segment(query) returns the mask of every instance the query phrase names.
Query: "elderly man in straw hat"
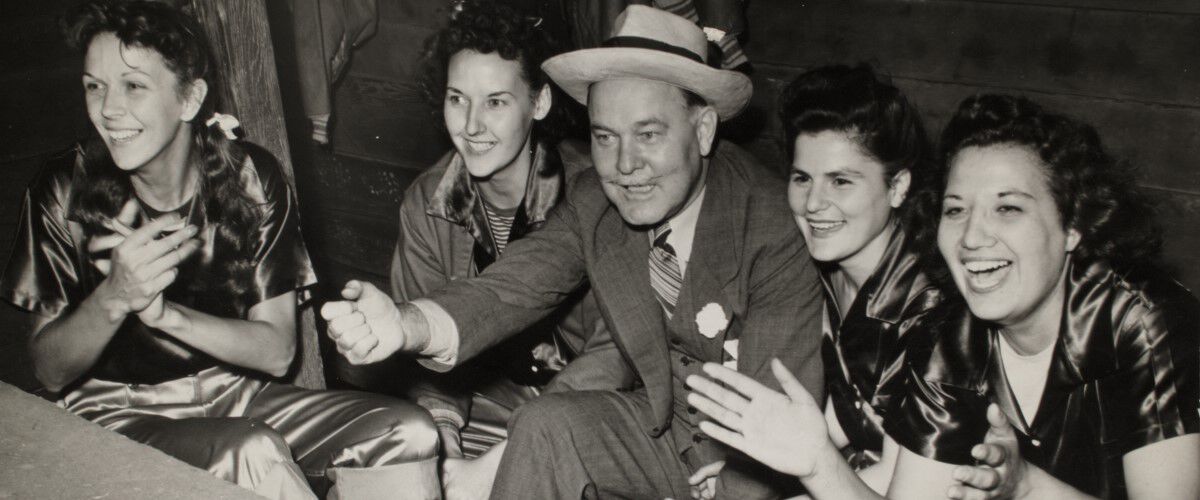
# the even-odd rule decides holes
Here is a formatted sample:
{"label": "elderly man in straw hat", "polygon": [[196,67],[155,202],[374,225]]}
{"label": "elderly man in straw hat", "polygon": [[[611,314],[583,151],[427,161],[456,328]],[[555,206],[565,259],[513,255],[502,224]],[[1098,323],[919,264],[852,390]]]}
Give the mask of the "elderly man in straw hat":
{"label": "elderly man in straw hat", "polygon": [[706,64],[707,42],[700,28],[685,19],[647,7],[631,6],[618,18],[614,35],[600,48],[575,51],[548,60],[542,68],[572,97],[588,104],[595,169],[579,175],[543,228],[512,244],[503,257],[475,279],[457,281],[426,298],[397,305],[367,283],[349,282],[343,292],[346,301],[327,303],[322,310],[340,351],[353,362],[373,362],[400,351],[422,355],[425,366],[446,371],[542,318],[582,283],[590,282],[606,320],[579,356],[540,398],[519,409],[510,424],[510,439],[494,483],[491,498],[548,499],[591,497],[651,498],[772,497],[794,484],[724,449],[699,431],[700,415],[686,404],[684,380],[707,362],[723,363],[775,387],[768,363],[778,357],[820,399],[820,295],[817,275],[789,210],[782,182],[736,146],[715,139],[719,122],[740,113],[752,94],[750,81],[740,73],[715,69]]}

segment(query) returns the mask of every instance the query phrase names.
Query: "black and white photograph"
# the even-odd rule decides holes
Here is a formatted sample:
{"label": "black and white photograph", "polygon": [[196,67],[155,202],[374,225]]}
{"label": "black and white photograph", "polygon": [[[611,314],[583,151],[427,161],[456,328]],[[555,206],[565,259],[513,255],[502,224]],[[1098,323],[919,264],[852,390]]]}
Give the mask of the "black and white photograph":
{"label": "black and white photograph", "polygon": [[1200,500],[1200,76],[1200,1],[1174,0],[0,0],[0,499],[655,500]]}

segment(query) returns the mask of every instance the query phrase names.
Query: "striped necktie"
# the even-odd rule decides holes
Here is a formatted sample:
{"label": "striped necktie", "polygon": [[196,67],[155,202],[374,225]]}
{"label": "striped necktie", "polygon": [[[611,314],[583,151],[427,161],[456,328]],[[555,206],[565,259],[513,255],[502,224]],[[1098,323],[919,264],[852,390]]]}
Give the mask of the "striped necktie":
{"label": "striped necktie", "polygon": [[671,231],[666,223],[655,230],[654,237],[654,242],[649,254],[649,267],[650,283],[668,318],[672,317],[682,282],[682,276],[674,249],[667,242],[667,238]]}

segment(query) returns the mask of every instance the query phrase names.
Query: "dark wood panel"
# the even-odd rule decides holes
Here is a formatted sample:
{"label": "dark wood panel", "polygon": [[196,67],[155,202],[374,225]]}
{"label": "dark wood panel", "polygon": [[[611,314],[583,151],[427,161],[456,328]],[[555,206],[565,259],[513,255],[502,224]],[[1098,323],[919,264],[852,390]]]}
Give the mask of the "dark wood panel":
{"label": "dark wood panel", "polygon": [[1151,188],[1150,193],[1158,203],[1158,211],[1157,218],[1164,231],[1164,240],[1163,259],[1165,264],[1174,274],[1179,281],[1195,293],[1200,291],[1200,266],[1196,265],[1197,257],[1196,249],[1200,247],[1200,227],[1197,223],[1200,219],[1200,196],[1169,190]]}
{"label": "dark wood panel", "polygon": [[420,77],[419,57],[426,39],[436,31],[432,28],[422,25],[383,20],[380,19],[376,34],[366,43],[354,53],[349,74],[371,78],[399,81],[414,81]]}
{"label": "dark wood panel", "polygon": [[378,8],[380,20],[408,23],[414,25],[430,27],[439,26],[448,21],[452,3],[439,0],[385,0],[379,2]]}
{"label": "dark wood panel", "polygon": [[394,218],[404,191],[419,172],[415,170],[402,168],[392,164],[340,157],[321,159],[318,167],[307,173],[305,183],[312,183],[312,187],[303,193],[309,196],[309,205],[325,210],[348,212],[383,218]]}
{"label": "dark wood panel", "polygon": [[440,114],[420,95],[419,89],[414,84],[356,77],[348,77],[337,91],[335,103],[334,146],[337,153],[389,162],[400,165],[424,168],[432,164],[451,147],[441,124]]}
{"label": "dark wood panel", "polygon": [[993,3],[1007,5],[1034,5],[1047,7],[1097,9],[1131,12],[1145,12],[1200,15],[1200,3],[1193,0],[969,0],[985,3]]}
{"label": "dark wood panel", "polygon": [[43,156],[69,147],[90,130],[91,125],[87,118],[79,76],[81,69],[77,60],[56,68],[50,68],[6,74],[0,78],[0,95],[10,96],[0,100],[0,162]]}
{"label": "dark wood panel", "polygon": [[745,47],[752,61],[802,67],[837,62],[871,61],[894,75],[910,78],[1099,97],[1118,98],[1173,105],[1200,106],[1200,72],[1188,70],[1200,49],[1200,16],[1104,10],[1051,8],[1044,6],[957,1],[933,1],[921,2],[844,0],[762,0],[748,3],[749,40]]}

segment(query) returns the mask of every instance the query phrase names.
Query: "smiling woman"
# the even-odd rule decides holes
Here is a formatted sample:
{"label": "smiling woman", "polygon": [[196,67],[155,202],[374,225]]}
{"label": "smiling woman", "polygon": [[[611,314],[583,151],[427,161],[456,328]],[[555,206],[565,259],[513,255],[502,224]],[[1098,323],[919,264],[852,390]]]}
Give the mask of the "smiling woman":
{"label": "smiling woman", "polygon": [[169,165],[182,163],[189,149],[190,126],[184,126],[196,116],[208,90],[203,78],[193,82],[181,82],[167,67],[161,55],[152,49],[126,46],[114,33],[102,33],[95,37],[85,57],[83,83],[89,117],[118,167],[125,170],[143,169],[146,174],[162,176],[170,170]]}
{"label": "smiling woman", "polygon": [[[935,346],[913,357],[912,387],[903,404],[894,438],[914,453],[943,462],[967,464],[980,457],[969,450],[988,430],[987,405],[997,405],[1012,427],[1004,446],[1009,463],[998,469],[1006,482],[1016,485],[1015,494],[1029,498],[1197,498],[1200,494],[1200,344],[1195,325],[1200,324],[1200,301],[1150,263],[1159,242],[1150,213],[1129,170],[1106,154],[1094,129],[1019,97],[987,95],[967,99],[946,128],[942,141],[947,175],[937,242],[966,308],[955,303],[946,308]],[[931,479],[901,472],[905,466],[903,455],[893,490],[915,492]]]}
{"label": "smiling woman", "polygon": [[[392,299],[402,302],[421,298],[453,281],[475,276],[501,258],[509,245],[543,226],[552,208],[559,204],[572,177],[587,167],[582,146],[559,139],[564,121],[561,107],[571,103],[554,103],[550,81],[539,65],[557,50],[538,20],[502,2],[468,0],[454,13],[448,25],[428,40],[423,55],[426,94],[440,107],[446,132],[455,146],[433,166],[421,174],[405,192],[400,209],[400,226],[391,267]],[[583,344],[584,325],[588,317],[577,306],[583,289],[557,313],[489,352],[484,358],[447,374],[418,373],[411,387],[380,387],[384,390],[402,391],[432,412],[443,440],[445,495],[452,498],[485,498],[504,446],[495,446],[507,437],[506,425],[514,409],[537,396],[539,389]],[[379,363],[378,380],[395,380],[398,367],[390,363]]]}
{"label": "smiling woman", "polygon": [[[884,432],[884,419],[891,414],[891,406],[903,393],[902,369],[908,348],[925,341],[924,316],[940,302],[941,294],[927,275],[917,237],[936,211],[931,203],[934,186],[930,147],[916,109],[898,89],[881,78],[869,67],[827,66],[801,73],[780,95],[780,117],[786,130],[792,165],[787,189],[790,207],[813,259],[820,264],[825,292],[825,320],[822,351],[828,399],[824,404],[827,435],[818,436],[818,448],[831,448],[842,467],[855,470],[867,485],[881,493],[887,488],[898,450]],[[778,418],[787,424],[763,429],[768,441],[764,446],[746,450],[774,468],[808,479],[800,456],[812,454],[811,431],[800,427],[824,428],[820,422],[806,423],[801,419]],[[726,383],[734,374],[715,370],[709,372]],[[709,396],[713,389],[702,381],[697,390]],[[777,417],[758,413],[764,421]],[[699,408],[712,408],[700,400]]]}

